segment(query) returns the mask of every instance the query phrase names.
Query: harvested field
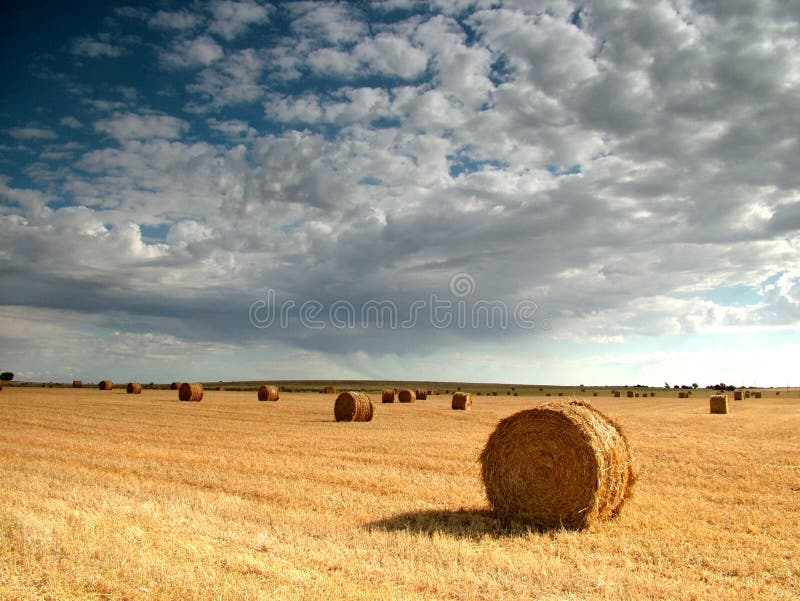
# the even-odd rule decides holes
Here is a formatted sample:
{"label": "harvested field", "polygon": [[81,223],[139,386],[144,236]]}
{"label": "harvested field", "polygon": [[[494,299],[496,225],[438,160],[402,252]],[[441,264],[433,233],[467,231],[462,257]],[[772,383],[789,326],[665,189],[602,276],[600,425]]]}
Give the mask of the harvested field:
{"label": "harvested field", "polygon": [[334,422],[330,397],[312,393],[287,393],[269,407],[253,402],[253,392],[220,391],[198,403],[179,403],[173,390],[145,390],[135,397],[120,390],[8,387],[0,404],[0,574],[0,599],[52,599],[440,599],[792,599],[800,596],[800,524],[796,518],[800,473],[797,468],[800,401],[796,390],[743,403],[723,419],[709,414],[708,398],[617,399],[602,393],[592,402],[623,425],[641,471],[633,495],[618,518],[593,525],[589,531],[536,531],[519,524],[498,522],[488,511],[477,456],[500,419],[544,402],[544,395],[494,398],[474,406],[469,415],[451,409],[451,399],[442,395],[414,405],[377,404],[370,424]]}

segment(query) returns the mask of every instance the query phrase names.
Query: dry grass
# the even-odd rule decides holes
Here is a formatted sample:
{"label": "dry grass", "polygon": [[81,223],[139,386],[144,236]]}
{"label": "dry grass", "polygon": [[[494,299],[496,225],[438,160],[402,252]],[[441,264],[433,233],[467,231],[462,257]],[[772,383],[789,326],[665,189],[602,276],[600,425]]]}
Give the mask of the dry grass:
{"label": "dry grass", "polygon": [[447,396],[412,405],[378,404],[371,424],[334,422],[330,398],[314,394],[288,394],[285,403],[254,403],[252,393],[226,392],[211,394],[201,403],[179,403],[173,391],[147,390],[133,398],[123,390],[6,388],[0,410],[0,600],[147,599],[615,599],[796,599],[800,594],[800,525],[798,521],[800,405],[797,391],[741,404],[723,420],[708,414],[708,398],[639,400],[598,397],[594,404],[622,422],[641,468],[635,494],[618,519],[597,524],[587,532],[555,530],[541,533],[496,521],[486,510],[477,456],[499,419],[542,402],[544,398],[500,397],[476,405],[470,415],[452,411]]}

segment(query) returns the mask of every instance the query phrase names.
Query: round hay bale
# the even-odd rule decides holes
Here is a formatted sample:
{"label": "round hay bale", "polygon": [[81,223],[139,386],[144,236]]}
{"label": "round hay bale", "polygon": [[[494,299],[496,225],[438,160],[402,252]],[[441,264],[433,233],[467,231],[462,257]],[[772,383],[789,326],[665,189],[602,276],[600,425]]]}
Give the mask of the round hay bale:
{"label": "round hay bale", "polygon": [[751,392],[746,390],[744,394],[745,398],[750,398],[751,396]]}
{"label": "round hay bale", "polygon": [[395,389],[384,389],[381,396],[382,400],[382,403],[395,403]]}
{"label": "round hay bale", "polygon": [[775,391],[775,395],[778,396],[780,395],[780,391]]}
{"label": "round hay bale", "polygon": [[514,397],[517,397],[518,395],[517,391],[516,393],[515,391],[513,394]]}
{"label": "round hay bale", "polygon": [[1,382],[0,384],[0,392],[2,392],[3,388],[3,386]]}
{"label": "round hay bale", "polygon": [[471,394],[463,392],[455,392],[452,397],[451,406],[453,410],[467,410],[471,409],[472,403]]}
{"label": "round hay bale", "polygon": [[754,398],[758,398],[758,399],[762,398],[762,393],[760,392],[754,392],[753,395]]}
{"label": "round hay bale", "polygon": [[334,394],[338,393],[336,388],[331,386],[328,386],[323,388],[321,392],[325,394]]}
{"label": "round hay bale", "polygon": [[593,392],[593,397],[597,397],[598,395],[598,393],[597,392]]}
{"label": "round hay bale", "polygon": [[348,391],[340,393],[335,402],[334,409],[334,413],[336,421],[349,421],[368,422],[372,420],[374,412],[373,405],[369,396],[365,393],[361,392]]}
{"label": "round hay bale", "polygon": [[688,398],[688,396],[689,396],[687,392],[679,392],[678,394],[678,398]]}
{"label": "round hay bale", "polygon": [[181,384],[180,382],[172,382],[170,385],[170,390],[178,390]]}
{"label": "round hay bale", "polygon": [[615,517],[630,496],[636,476],[632,454],[625,436],[618,424],[585,401],[547,403],[536,408],[522,411],[502,420],[490,436],[481,454],[482,477],[488,499],[499,517],[527,522],[543,528],[585,528],[595,521]]}
{"label": "round hay bale", "polygon": [[715,395],[710,397],[710,414],[728,414],[728,400],[727,395],[722,395]]}
{"label": "round hay bale", "polygon": [[562,397],[563,395],[562,391],[561,393],[560,391],[558,394],[559,397]]}
{"label": "round hay bale", "polygon": [[621,397],[621,391],[614,391],[613,394],[615,398],[617,398]]}
{"label": "round hay bale", "polygon": [[108,391],[112,390],[113,388],[113,384],[111,380],[102,380],[99,384],[99,390]]}
{"label": "round hay bale", "polygon": [[278,387],[270,385],[261,385],[258,390],[257,395],[258,401],[268,401],[275,402],[279,400],[279,391]]}
{"label": "round hay bale", "polygon": [[72,385],[73,388],[82,388],[83,386],[83,384],[81,380],[73,380]]}
{"label": "round hay bale", "polygon": [[494,397],[498,396],[498,392],[497,391],[493,391],[492,394],[492,396],[496,396]]}
{"label": "round hay bale", "polygon": [[224,386],[218,386],[214,389],[217,391],[223,391],[225,390]]}
{"label": "round hay bale", "polygon": [[183,382],[179,388],[179,400],[186,402],[198,402],[203,399],[204,393],[202,385],[198,383],[189,383]]}
{"label": "round hay bale", "polygon": [[126,387],[126,394],[141,394],[142,390],[142,385],[137,382],[129,382]]}
{"label": "round hay bale", "polygon": [[640,393],[636,393],[634,394],[635,398],[639,398],[640,397]]}
{"label": "round hay bale", "polygon": [[550,397],[551,395],[551,393],[546,393],[545,395],[546,397]]}
{"label": "round hay bale", "polygon": [[478,397],[479,396],[482,396],[482,391],[481,393],[480,391],[476,393]]}
{"label": "round hay bale", "polygon": [[418,389],[414,391],[415,393],[416,399],[421,400],[426,400],[427,398],[427,392],[424,390]]}
{"label": "round hay bale", "polygon": [[627,398],[634,398],[634,392],[630,390],[629,389],[626,393]]}
{"label": "round hay bale", "polygon": [[732,400],[743,400],[743,391],[739,390],[735,390],[737,391],[734,391],[734,399]]}
{"label": "round hay bale", "polygon": [[655,397],[655,395],[656,397],[655,392],[650,392],[649,395],[650,393],[650,397]]}
{"label": "round hay bale", "polygon": [[401,403],[411,403],[415,402],[416,398],[415,391],[407,389],[403,389],[398,394],[398,401]]}

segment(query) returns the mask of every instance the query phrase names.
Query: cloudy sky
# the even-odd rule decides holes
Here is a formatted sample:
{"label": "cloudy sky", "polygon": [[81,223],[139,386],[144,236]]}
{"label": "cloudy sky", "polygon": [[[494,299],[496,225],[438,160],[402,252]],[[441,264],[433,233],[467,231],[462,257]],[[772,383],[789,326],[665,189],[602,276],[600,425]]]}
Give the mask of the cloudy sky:
{"label": "cloudy sky", "polygon": [[604,384],[714,383],[800,385],[800,10],[798,1],[694,1],[381,0],[284,2],[212,0],[164,2],[3,3],[0,9],[0,366],[25,379],[189,380],[307,378],[385,378]]}

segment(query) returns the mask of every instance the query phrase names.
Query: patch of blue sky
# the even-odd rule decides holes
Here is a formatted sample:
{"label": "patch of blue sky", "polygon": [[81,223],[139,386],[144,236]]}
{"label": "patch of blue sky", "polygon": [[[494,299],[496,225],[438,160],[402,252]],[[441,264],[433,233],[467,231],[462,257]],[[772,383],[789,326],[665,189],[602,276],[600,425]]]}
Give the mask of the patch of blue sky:
{"label": "patch of blue sky", "polygon": [[160,224],[155,226],[145,225],[141,225],[140,229],[144,242],[163,242],[170,228],[170,224]]}
{"label": "patch of blue sky", "polygon": [[545,167],[550,173],[558,177],[563,176],[576,175],[581,173],[582,169],[580,164],[576,164],[568,167],[553,164],[549,164]]}
{"label": "patch of blue sky", "polygon": [[465,154],[449,155],[448,158],[450,162],[449,173],[451,177],[455,178],[461,175],[477,172],[489,169],[502,169],[507,167],[508,163],[498,160],[483,160],[475,159]]}
{"label": "patch of blue sky", "polygon": [[761,302],[762,298],[758,288],[744,285],[734,285],[705,290],[682,292],[673,292],[668,296],[680,299],[699,298],[704,300],[708,300],[722,306],[735,307],[742,307],[752,305]]}
{"label": "patch of blue sky", "polygon": [[302,220],[296,220],[292,222],[281,227],[281,231],[285,234],[290,235],[297,231],[302,225]]}

